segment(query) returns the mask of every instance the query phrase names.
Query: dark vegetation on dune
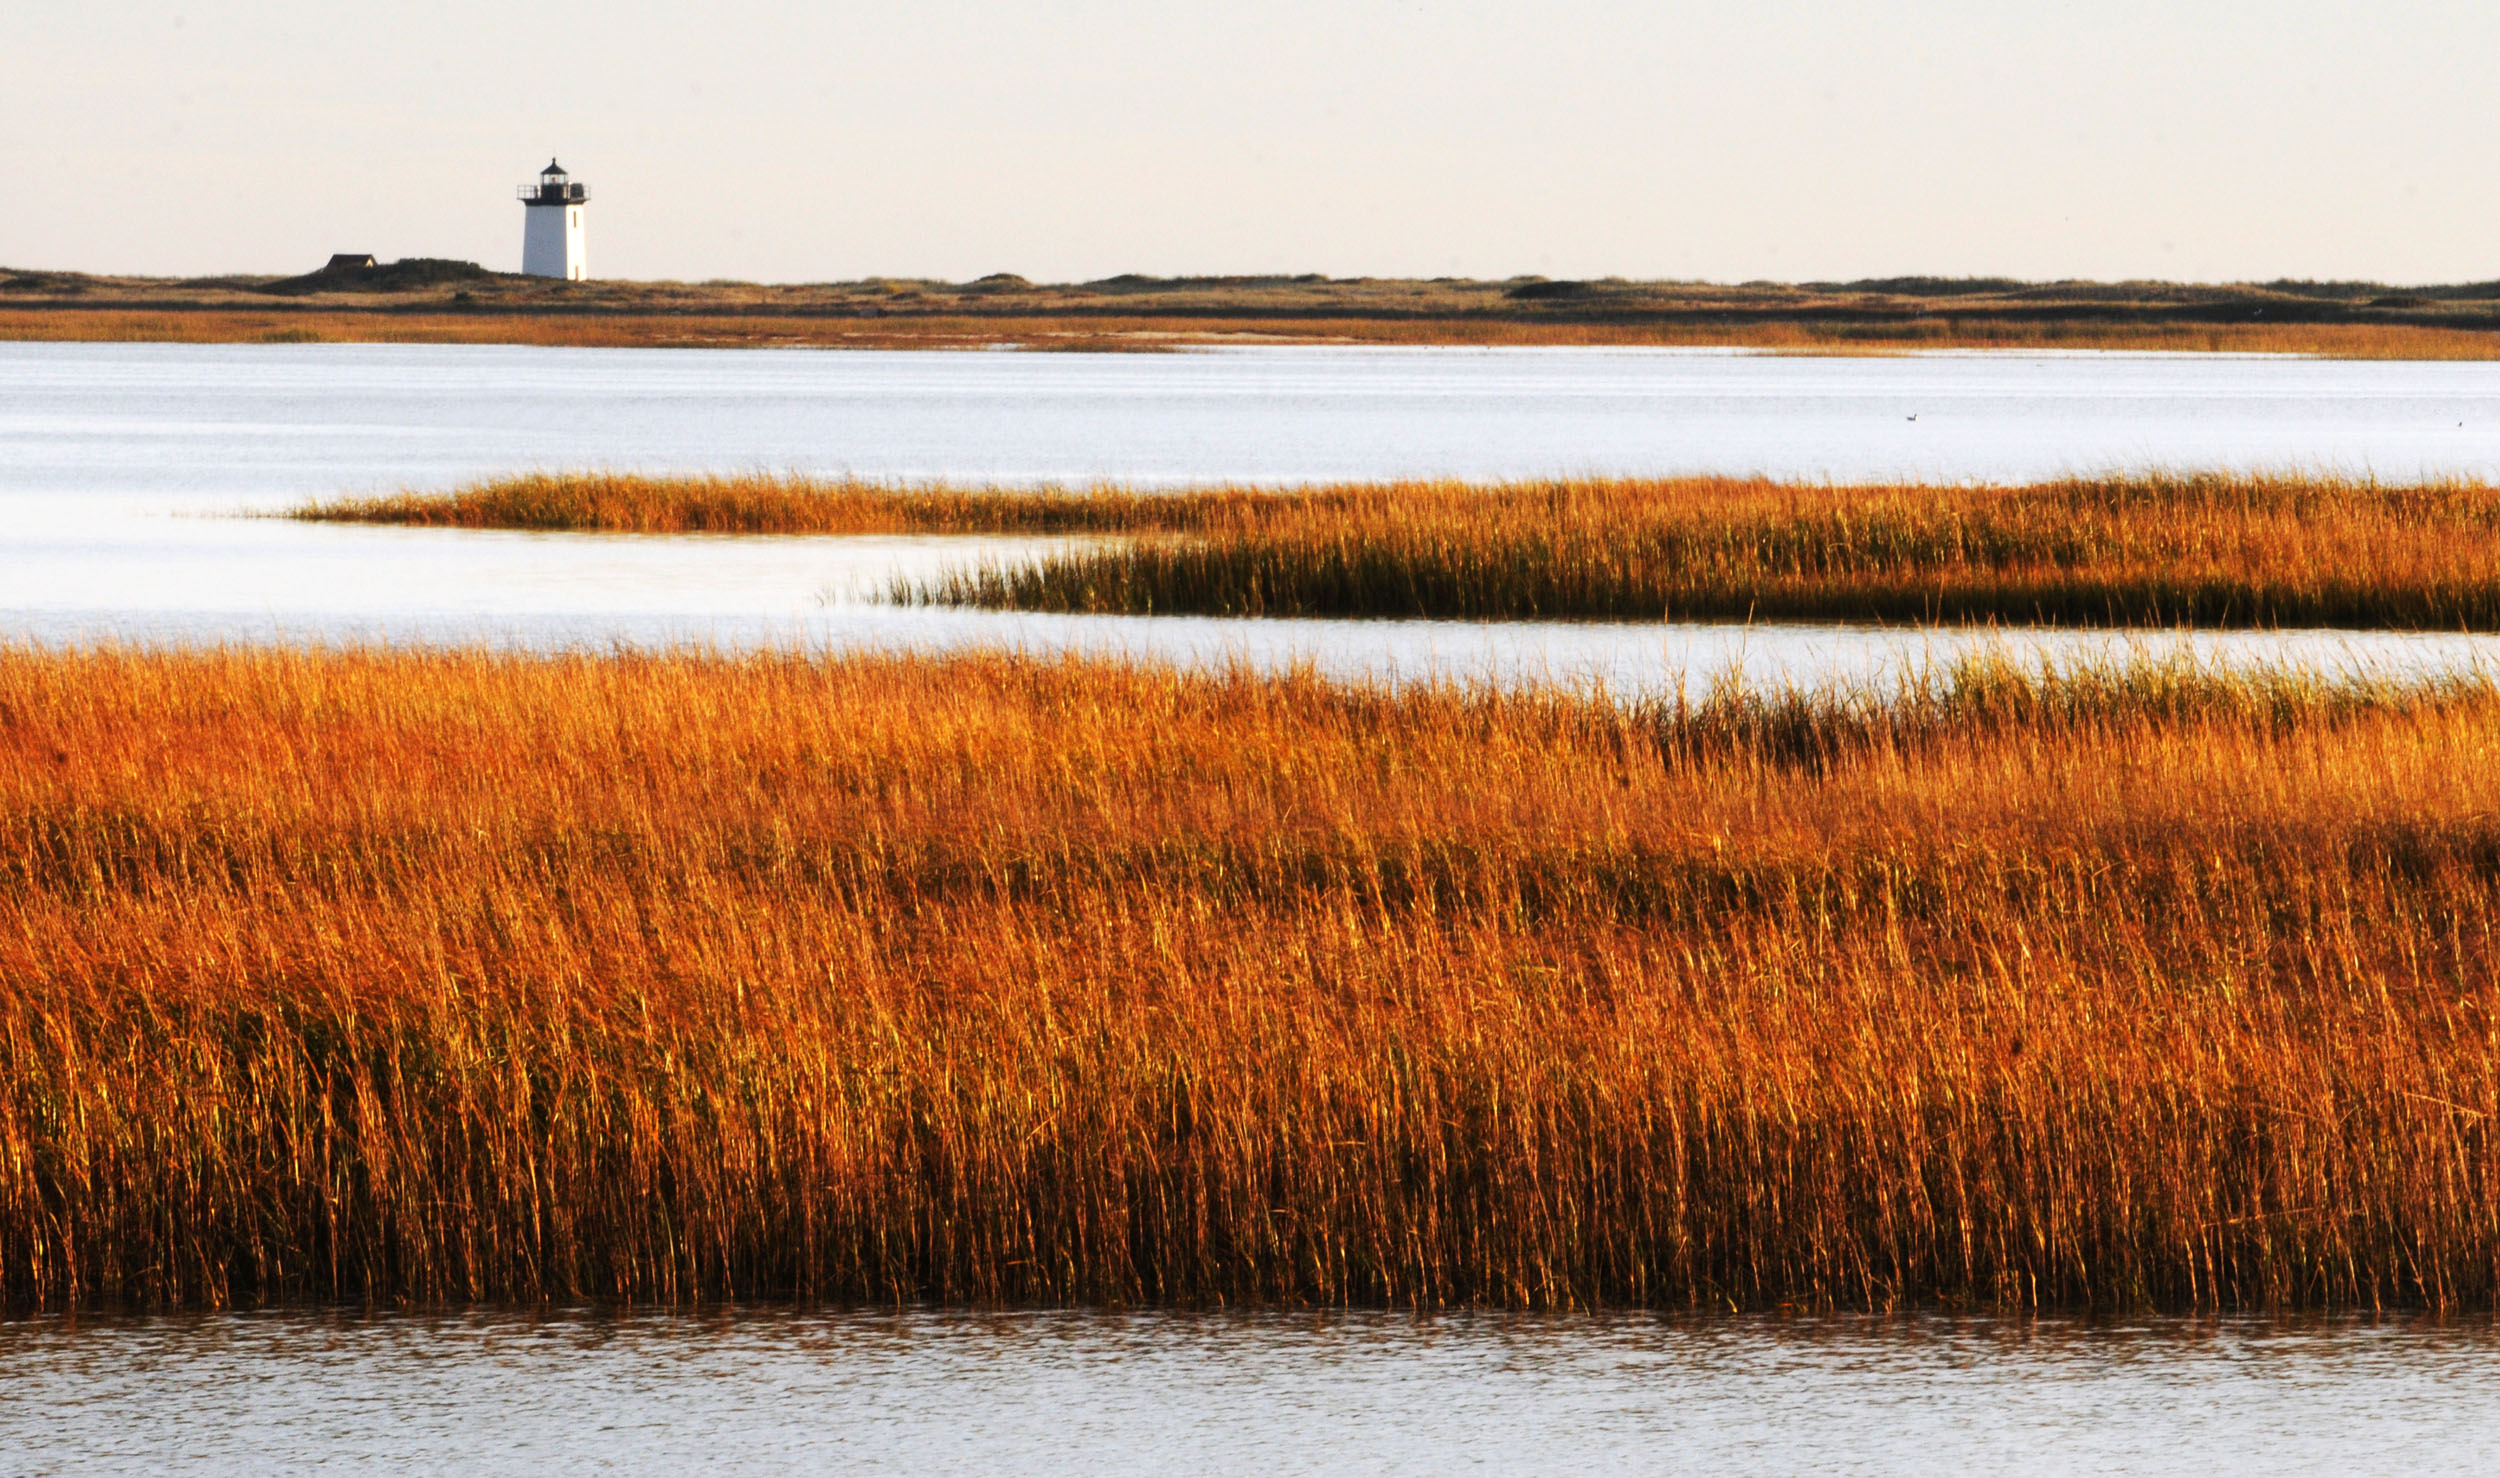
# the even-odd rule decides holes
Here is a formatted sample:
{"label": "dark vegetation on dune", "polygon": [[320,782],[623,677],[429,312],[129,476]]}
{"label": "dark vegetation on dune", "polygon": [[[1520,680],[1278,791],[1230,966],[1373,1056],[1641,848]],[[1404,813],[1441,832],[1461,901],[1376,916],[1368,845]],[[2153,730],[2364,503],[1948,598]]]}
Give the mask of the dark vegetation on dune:
{"label": "dark vegetation on dune", "polygon": [[510,275],[491,272],[472,262],[445,259],[413,258],[368,266],[330,267],[302,276],[252,284],[255,291],[281,296],[306,296],[322,293],[392,294],[452,284],[467,287],[501,280]]}
{"label": "dark vegetation on dune", "polygon": [[1910,277],[1810,283],[1332,278],[1319,273],[1161,277],[1127,273],[1082,283],[1045,283],[998,271],[968,282],[887,278],[821,283],[550,281],[425,258],[357,270],[163,280],[0,268],[0,338],[249,342],[265,339],[611,346],[1017,347],[1143,351],[1226,342],[1734,345],[1803,353],[1890,353],[1923,348],[2083,348],[2278,352],[2407,359],[2500,357],[2500,284],[2058,282]]}

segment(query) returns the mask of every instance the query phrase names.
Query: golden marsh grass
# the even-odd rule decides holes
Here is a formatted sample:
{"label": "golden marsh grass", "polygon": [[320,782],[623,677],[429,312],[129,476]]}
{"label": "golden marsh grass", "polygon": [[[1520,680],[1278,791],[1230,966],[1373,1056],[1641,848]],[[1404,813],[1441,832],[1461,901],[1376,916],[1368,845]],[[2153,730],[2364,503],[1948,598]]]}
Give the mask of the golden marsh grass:
{"label": "golden marsh grass", "polygon": [[451,492],[332,502],[300,510],[299,517],[473,527],[724,533],[1096,533],[1135,536],[898,588],[902,600],[1089,613],[1486,619],[1697,620],[1779,619],[2034,623],[2079,626],[2318,626],[2447,630],[2500,628],[2500,490],[2469,483],[2396,484],[2329,476],[2078,479],[2023,486],[1816,486],[1733,479],[1587,480],[1481,485],[1447,481],[1335,486],[1290,492],[1227,488],[1179,494],[888,487],[763,476],[670,479],[572,473],[502,479]]}
{"label": "golden marsh grass", "polygon": [[1374,691],[1280,678],[1027,659],[0,650],[0,1290],[11,1307],[345,1300],[808,1298],[1449,1306],[2490,1307],[2500,1283],[2500,693],[2477,681],[2412,691],[2165,666],[2055,673],[1976,663],[1889,699],[1715,692],[1648,708],[1550,692]]}

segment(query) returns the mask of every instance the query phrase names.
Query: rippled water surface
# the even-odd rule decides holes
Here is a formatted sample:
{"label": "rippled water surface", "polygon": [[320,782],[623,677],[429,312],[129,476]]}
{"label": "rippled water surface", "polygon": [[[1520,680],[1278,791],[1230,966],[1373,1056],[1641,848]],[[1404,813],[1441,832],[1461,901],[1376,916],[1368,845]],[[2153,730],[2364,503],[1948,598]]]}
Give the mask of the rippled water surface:
{"label": "rippled water surface", "polygon": [[[997,644],[1271,663],[1304,659],[1345,674],[1601,678],[1621,690],[1651,690],[1741,666],[1756,679],[1816,681],[1951,653],[1958,639],[1839,628],[1343,622],[1128,621],[897,609],[872,600],[893,575],[1022,551],[1007,541],[647,538],[326,527],[229,516],[342,492],[445,486],[482,474],[538,468],[791,469],[889,478],[1174,484],[1449,475],[1488,479],[1568,473],[1762,472],[1790,478],[2012,479],[2105,469],[2255,467],[2500,476],[2500,365],[2042,354],[1823,359],[1636,350],[1279,349],[1167,355],[596,350],[449,346],[0,344],[0,635],[55,640],[393,639],[605,645],[618,640],[929,648]],[[2480,638],[2215,638],[2222,651],[2429,668],[2482,659]]]}
{"label": "rippled water surface", "polygon": [[1394,1316],[823,1314],[748,1309],[716,1317],[247,1315],[0,1326],[0,1471],[495,1468],[513,1471],[1332,1472],[2489,1472],[2500,1462],[2500,1340],[2487,1322],[2082,1323],[1908,1318],[1658,1320]]}

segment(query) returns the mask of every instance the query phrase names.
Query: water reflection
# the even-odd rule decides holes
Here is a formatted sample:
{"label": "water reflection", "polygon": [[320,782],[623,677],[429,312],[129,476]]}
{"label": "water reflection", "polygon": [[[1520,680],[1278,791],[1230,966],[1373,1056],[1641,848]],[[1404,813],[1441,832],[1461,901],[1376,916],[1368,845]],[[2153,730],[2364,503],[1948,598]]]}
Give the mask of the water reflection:
{"label": "water reflection", "polygon": [[310,526],[264,520],[160,520],[175,536],[56,549],[26,538],[3,554],[0,636],[50,643],[487,645],[535,650],[798,648],[832,653],[1001,649],[1273,670],[1301,666],[1351,680],[1552,683],[1636,696],[1700,691],[1731,674],[1767,687],[1883,684],[1981,650],[2024,660],[2116,659],[2187,652],[2216,663],[2294,665],[2331,673],[2419,676],[2500,669],[2500,637],[2464,633],[2028,631],[1807,624],[1659,624],[1089,617],[892,606],[881,599],[896,579],[921,580],[954,566],[1038,556],[1069,540],[928,537],[800,538],[650,537]]}
{"label": "water reflection", "polygon": [[1015,1469],[1422,1472],[1472,1466],[1501,1471],[1916,1471],[2477,1470],[2500,1460],[2500,1334],[2489,1321],[2038,1321],[1935,1317],[1711,1318],[1213,1314],[837,1313],[747,1309],[700,1316],[255,1314],[0,1325],[0,1451],[14,1468],[287,1469],[332,1466],[951,1471]]}

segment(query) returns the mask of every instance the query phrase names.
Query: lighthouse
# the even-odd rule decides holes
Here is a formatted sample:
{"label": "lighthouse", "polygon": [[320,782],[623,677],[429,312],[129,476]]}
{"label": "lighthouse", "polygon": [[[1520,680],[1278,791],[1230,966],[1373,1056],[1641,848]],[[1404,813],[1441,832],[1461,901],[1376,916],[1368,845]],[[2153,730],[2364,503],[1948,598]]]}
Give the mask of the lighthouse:
{"label": "lighthouse", "polygon": [[577,281],[587,277],[582,218],[589,191],[585,185],[570,182],[567,172],[552,158],[536,183],[519,186],[518,198],[526,205],[523,274]]}

